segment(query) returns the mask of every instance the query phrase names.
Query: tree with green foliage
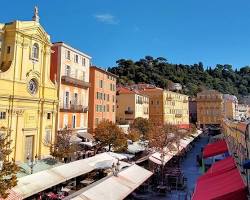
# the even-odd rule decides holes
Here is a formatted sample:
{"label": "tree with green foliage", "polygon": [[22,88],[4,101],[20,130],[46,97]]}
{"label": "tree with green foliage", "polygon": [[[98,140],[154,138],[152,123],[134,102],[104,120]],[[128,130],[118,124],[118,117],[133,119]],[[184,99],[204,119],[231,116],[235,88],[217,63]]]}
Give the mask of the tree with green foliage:
{"label": "tree with green foliage", "polygon": [[234,69],[233,65],[226,64],[222,65],[218,64],[214,67],[209,67],[205,68],[202,62],[197,63],[192,65],[174,64],[168,62],[168,60],[162,57],[154,58],[151,56],[145,56],[145,58],[140,59],[137,61],[121,59],[116,62],[118,65],[107,70],[119,76],[118,82],[124,85],[128,84],[140,83],[144,83],[153,84],[159,87],[167,89],[169,81],[173,82],[177,82],[183,85],[183,91],[180,91],[190,96],[194,96],[203,89],[215,89],[222,93],[228,93],[240,97],[250,95],[250,67],[246,66],[239,69]]}

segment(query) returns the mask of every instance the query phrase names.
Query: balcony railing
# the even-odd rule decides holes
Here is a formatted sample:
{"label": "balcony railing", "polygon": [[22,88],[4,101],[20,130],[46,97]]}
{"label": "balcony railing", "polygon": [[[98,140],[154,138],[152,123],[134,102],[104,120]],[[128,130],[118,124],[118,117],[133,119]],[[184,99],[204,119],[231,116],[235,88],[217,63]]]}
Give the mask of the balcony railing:
{"label": "balcony railing", "polygon": [[83,113],[87,113],[88,111],[88,106],[79,105],[73,104],[69,105],[65,105],[60,108],[60,111],[63,112],[72,112]]}
{"label": "balcony railing", "polygon": [[137,99],[136,103],[139,104],[143,104],[143,101],[141,100],[138,101]]}
{"label": "balcony railing", "polygon": [[167,95],[166,100],[170,100],[169,101],[173,99],[171,96],[168,96]]}
{"label": "balcony railing", "polygon": [[84,80],[77,79],[67,75],[65,75],[61,77],[61,82],[64,84],[77,87],[82,88],[87,88],[91,85],[89,83],[84,81]]}
{"label": "balcony railing", "polygon": [[134,112],[135,111],[129,110],[125,110],[125,114],[133,114]]}
{"label": "balcony railing", "polygon": [[177,118],[181,118],[182,116],[182,114],[175,114],[176,119]]}
{"label": "balcony railing", "polygon": [[188,100],[184,99],[183,102],[184,103],[188,103]]}

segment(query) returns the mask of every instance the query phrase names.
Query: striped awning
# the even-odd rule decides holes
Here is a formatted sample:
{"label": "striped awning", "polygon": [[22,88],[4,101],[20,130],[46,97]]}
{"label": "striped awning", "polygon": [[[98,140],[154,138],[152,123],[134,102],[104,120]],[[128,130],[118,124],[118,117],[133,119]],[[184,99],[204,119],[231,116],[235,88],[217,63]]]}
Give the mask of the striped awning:
{"label": "striped awning", "polygon": [[7,192],[9,193],[9,194],[7,198],[5,198],[5,199],[0,197],[0,200],[22,200],[23,199],[22,196],[15,192],[16,191],[11,190]]}

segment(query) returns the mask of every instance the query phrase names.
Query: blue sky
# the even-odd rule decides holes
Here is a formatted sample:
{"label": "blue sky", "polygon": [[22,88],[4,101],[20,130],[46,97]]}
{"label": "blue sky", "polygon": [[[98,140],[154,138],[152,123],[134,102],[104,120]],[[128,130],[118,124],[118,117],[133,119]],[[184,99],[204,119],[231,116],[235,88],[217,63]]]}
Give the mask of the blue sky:
{"label": "blue sky", "polygon": [[21,20],[30,20],[33,14],[33,7],[37,4],[39,8],[40,22],[51,36],[52,41],[63,41],[93,57],[93,64],[104,67],[114,66],[116,60],[121,58],[138,59],[147,55],[151,55],[157,57],[161,56],[167,58],[170,62],[175,63],[192,64],[196,62],[202,61],[205,66],[213,66],[218,63],[223,64],[231,64],[235,67],[250,65],[250,0],[153,0],[61,0],[45,0],[35,1],[27,0],[19,1],[6,0],[1,2],[0,23],[12,21],[16,19]]}

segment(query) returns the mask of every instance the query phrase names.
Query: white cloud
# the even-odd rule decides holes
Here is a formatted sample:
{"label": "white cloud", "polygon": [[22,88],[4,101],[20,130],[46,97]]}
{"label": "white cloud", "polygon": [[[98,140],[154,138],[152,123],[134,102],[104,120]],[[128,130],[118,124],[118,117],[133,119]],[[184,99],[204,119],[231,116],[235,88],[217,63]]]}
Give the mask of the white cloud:
{"label": "white cloud", "polygon": [[106,13],[104,14],[97,14],[93,16],[99,21],[107,24],[117,24],[120,22],[115,18],[116,17],[110,14]]}

